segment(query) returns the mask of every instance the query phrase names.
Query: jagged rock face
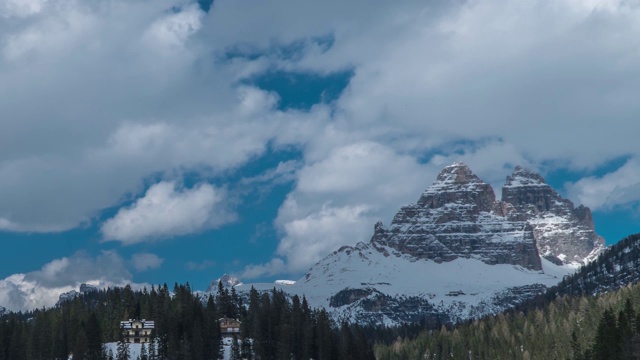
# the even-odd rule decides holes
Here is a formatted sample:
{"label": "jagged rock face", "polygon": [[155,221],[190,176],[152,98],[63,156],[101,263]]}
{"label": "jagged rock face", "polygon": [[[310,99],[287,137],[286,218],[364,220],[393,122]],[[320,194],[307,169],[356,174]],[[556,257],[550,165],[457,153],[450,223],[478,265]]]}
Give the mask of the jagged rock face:
{"label": "jagged rock face", "polygon": [[570,200],[564,199],[554,190],[549,186],[541,176],[516,166],[514,173],[507,177],[506,183],[502,189],[502,201],[513,205],[513,210],[508,212],[507,217],[514,221],[527,221],[532,227],[535,240],[541,255],[550,258],[554,258],[562,263],[581,262],[594,259],[598,254],[604,250],[604,239],[595,232],[593,221],[590,209],[581,205],[576,208]]}
{"label": "jagged rock face", "polygon": [[372,241],[389,246],[403,253],[411,255],[417,259],[430,259],[438,262],[451,261],[459,257],[479,259],[488,264],[512,264],[535,270],[542,268],[534,238],[533,228],[525,221],[511,220],[503,215],[511,209],[506,205],[496,202],[495,194],[492,188],[471,172],[467,166],[461,163],[456,163],[442,170],[434,184],[424,192],[416,204],[403,207],[395,216],[390,226],[386,229],[380,222],[376,225]]}
{"label": "jagged rock face", "polygon": [[[478,215],[481,212],[491,212],[495,201],[495,194],[492,188],[478,177],[463,163],[456,163],[445,168],[441,171],[433,185],[426,190],[416,204],[421,208],[441,209],[451,204],[467,205],[468,207],[461,209],[466,213]],[[437,220],[438,223],[447,222],[447,212],[444,212],[445,217]]]}
{"label": "jagged rock face", "polygon": [[563,198],[547,184],[541,176],[517,167],[502,189],[502,201],[497,201],[493,189],[473,173],[465,164],[456,163],[443,169],[432,186],[425,191],[416,204],[403,207],[396,215],[388,229],[378,222],[375,227],[372,243],[384,244],[418,259],[429,259],[439,262],[451,261],[459,257],[479,259],[489,264],[512,264],[535,270],[541,270],[540,254],[555,263],[585,262],[595,258],[604,248],[604,240],[595,233],[590,210],[583,206],[575,207],[571,201]]}
{"label": "jagged rock face", "polygon": [[94,286],[82,283],[79,288],[79,291],[72,290],[68,292],[59,295],[59,299],[56,304],[56,307],[67,301],[72,300],[81,295],[85,295],[93,292],[97,292],[98,288]]}
{"label": "jagged rock face", "polygon": [[82,283],[79,289],[80,291],[80,293],[84,293],[97,292],[98,290],[98,288],[94,286]]}

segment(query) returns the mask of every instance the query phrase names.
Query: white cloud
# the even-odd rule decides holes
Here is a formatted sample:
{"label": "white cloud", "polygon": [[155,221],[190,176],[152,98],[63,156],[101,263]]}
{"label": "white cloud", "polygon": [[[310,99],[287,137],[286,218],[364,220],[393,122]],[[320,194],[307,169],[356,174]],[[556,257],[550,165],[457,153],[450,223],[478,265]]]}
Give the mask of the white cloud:
{"label": "white cloud", "polygon": [[628,160],[621,168],[602,176],[594,176],[581,179],[574,183],[569,183],[565,185],[570,196],[578,201],[578,202],[590,207],[594,210],[609,209],[619,206],[629,205],[640,201],[640,178],[637,177],[640,172],[640,164],[636,158]]}
{"label": "white cloud", "polygon": [[0,17],[10,18],[11,17],[26,17],[37,14],[41,11],[48,1],[46,0],[0,0]]}
{"label": "white cloud", "polygon": [[305,270],[329,253],[344,245],[353,245],[359,242],[368,242],[373,234],[373,226],[378,220],[388,224],[401,206],[416,202],[424,190],[431,185],[440,170],[454,161],[464,161],[483,179],[494,186],[498,197],[506,176],[511,172],[513,165],[526,163],[511,146],[498,141],[491,141],[476,149],[472,146],[459,145],[452,149],[451,153],[435,156],[428,163],[420,164],[413,155],[395,152],[393,148],[374,142],[358,142],[335,148],[322,160],[305,166],[298,171],[298,180],[295,189],[290,193],[280,209],[276,223],[283,234],[276,253],[287,260],[288,271],[298,273]]}
{"label": "white cloud", "polygon": [[293,192],[289,194],[280,209],[276,223],[283,233],[277,252],[281,256],[285,257],[290,271],[295,272],[303,271],[330,252],[343,245],[352,245],[360,241],[368,241],[372,233],[373,225],[378,220],[389,221],[394,208],[405,203],[415,201],[425,186],[425,173],[432,172],[428,167],[418,164],[413,157],[396,153],[391,149],[380,144],[369,142],[361,142],[337,148],[324,160],[308,165],[299,170],[297,184]]}
{"label": "white cloud", "polygon": [[132,255],[131,260],[135,269],[138,271],[145,271],[151,269],[155,269],[160,267],[164,261],[164,259],[159,257],[155,254],[149,253],[137,253]]}
{"label": "white cloud", "polygon": [[174,182],[167,182],[163,181],[150,187],[142,198],[138,199],[130,207],[120,209],[114,217],[104,222],[101,228],[105,241],[116,240],[126,245],[173,236],[189,234],[216,227],[234,220],[236,216],[229,211],[225,191],[205,183],[199,184],[190,189],[182,188]]}
{"label": "white cloud", "polygon": [[[106,251],[94,258],[82,253],[77,253],[72,256],[54,260],[46,264],[39,270],[23,274],[15,274],[0,280],[0,304],[10,310],[17,311],[53,306],[58,300],[60,294],[73,290],[77,290],[81,284],[85,283],[101,288],[125,285],[131,283],[131,275],[125,266],[124,261],[117,253],[110,251]],[[132,287],[139,288],[145,285],[133,283]]]}
{"label": "white cloud", "polygon": [[[640,88],[640,55],[634,48],[640,28],[640,3],[624,1],[542,1],[476,0],[461,2],[423,1],[329,1],[309,3],[297,1],[219,0],[206,16],[196,5],[177,0],[88,2],[80,1],[0,0],[0,105],[4,112],[0,122],[0,228],[12,231],[61,231],[92,222],[103,209],[118,205],[127,194],[139,194],[144,179],[155,173],[178,183],[183,171],[207,169],[208,174],[223,175],[262,155],[269,146],[295,146],[304,153],[302,162],[283,172],[286,179],[297,176],[297,184],[281,207],[276,224],[284,236],[277,251],[292,271],[300,271],[334,243],[366,240],[375,220],[388,221],[400,204],[414,201],[445,162],[462,159],[491,184],[499,184],[511,166],[519,162],[538,169],[544,164],[568,164],[575,170],[593,169],[619,156],[640,157],[637,92]],[[323,73],[351,69],[354,75],[341,97],[331,106],[318,105],[309,111],[277,110],[278,95],[242,84],[242,79],[269,69]],[[128,238],[124,243],[212,228],[210,219],[170,217],[174,220],[151,227],[142,213],[166,214],[144,202],[126,210],[103,226],[105,232]],[[623,169],[568,186],[574,199],[604,209],[637,200],[632,161]],[[305,43],[294,58],[272,47],[295,41]],[[237,48],[256,50],[259,56],[224,59],[225,51]],[[290,262],[307,244],[314,245],[318,252],[298,257],[304,261]],[[337,226],[322,238],[311,233],[322,224]],[[316,45],[310,38],[331,36],[331,47]],[[128,226],[124,218],[143,225],[140,231]],[[177,199],[192,190],[173,190]],[[340,222],[338,215],[351,220]]]}
{"label": "white cloud", "polygon": [[241,279],[253,279],[264,276],[270,276],[280,274],[286,271],[286,266],[283,260],[278,258],[273,258],[270,262],[262,264],[256,265],[247,265],[240,276]]}

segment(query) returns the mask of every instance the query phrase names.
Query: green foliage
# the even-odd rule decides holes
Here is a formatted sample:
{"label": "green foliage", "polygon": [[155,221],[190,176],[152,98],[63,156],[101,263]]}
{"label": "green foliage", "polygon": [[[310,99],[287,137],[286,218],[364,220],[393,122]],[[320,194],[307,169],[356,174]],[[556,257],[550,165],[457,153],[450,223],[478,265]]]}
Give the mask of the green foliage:
{"label": "green foliage", "polygon": [[531,308],[525,311],[513,311],[468,322],[455,327],[443,326],[438,330],[424,331],[414,339],[399,337],[390,344],[378,344],[375,349],[377,358],[382,360],[395,359],[576,359],[640,359],[640,334],[638,313],[640,309],[640,285],[634,285],[612,292],[596,296],[571,297],[567,296],[558,297],[543,307]]}

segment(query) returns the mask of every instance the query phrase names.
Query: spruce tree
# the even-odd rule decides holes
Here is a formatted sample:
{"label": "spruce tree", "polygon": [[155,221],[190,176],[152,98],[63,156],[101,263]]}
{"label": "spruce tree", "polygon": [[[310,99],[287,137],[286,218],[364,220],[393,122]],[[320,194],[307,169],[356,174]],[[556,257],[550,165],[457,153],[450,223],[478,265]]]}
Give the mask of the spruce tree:
{"label": "spruce tree", "polygon": [[129,360],[130,355],[130,351],[128,343],[125,342],[123,338],[118,342],[117,347],[117,349],[116,360]]}
{"label": "spruce tree", "polygon": [[230,352],[230,360],[241,360],[242,358],[240,350],[240,346],[238,341],[237,336],[234,335],[232,340]]}
{"label": "spruce tree", "polygon": [[148,356],[149,360],[157,360],[157,341],[155,337],[153,337],[149,346],[148,352]]}
{"label": "spruce tree", "polygon": [[101,331],[97,316],[95,312],[91,312],[88,319],[86,327],[87,353],[87,360],[101,360],[103,357],[103,349]]}
{"label": "spruce tree", "polygon": [[612,309],[606,309],[603,314],[597,329],[594,347],[593,348],[593,354],[596,359],[617,359],[621,358],[621,351],[620,336],[617,325],[615,316]]}
{"label": "spruce tree", "polygon": [[241,355],[242,359],[250,360],[254,359],[253,358],[251,343],[248,337],[244,337],[242,340],[241,345]]}
{"label": "spruce tree", "polygon": [[144,344],[141,344],[141,348],[139,358],[140,356],[140,360],[149,360],[149,358],[147,350],[146,344],[142,343]]}

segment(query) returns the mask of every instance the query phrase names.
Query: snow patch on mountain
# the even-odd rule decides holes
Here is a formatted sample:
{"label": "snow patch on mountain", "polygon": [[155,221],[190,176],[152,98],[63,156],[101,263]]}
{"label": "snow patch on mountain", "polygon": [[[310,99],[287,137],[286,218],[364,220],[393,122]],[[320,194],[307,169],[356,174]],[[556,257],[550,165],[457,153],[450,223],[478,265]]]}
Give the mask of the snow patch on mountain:
{"label": "snow patch on mountain", "polygon": [[231,288],[243,285],[243,283],[239,281],[237,277],[232,276],[225,274],[217,280],[211,282],[206,291],[208,293],[213,293],[217,292],[218,286],[220,282],[224,288]]}
{"label": "snow patch on mountain", "polygon": [[604,248],[604,240],[595,233],[590,210],[582,206],[575,207],[572,202],[561,197],[539,175],[517,167],[503,188],[502,200],[498,201],[492,188],[478,177],[463,163],[455,163],[444,168],[433,184],[423,192],[417,203],[401,207],[389,226],[377,222],[370,243],[358,243],[355,247],[345,246],[329,255],[312,267],[306,275],[294,284],[258,284],[238,286],[237,291],[247,291],[253,286],[260,291],[280,289],[292,295],[305,296],[311,306],[326,308],[339,321],[388,325],[425,320],[433,322],[457,322],[498,312],[512,307],[543,292],[601,253]]}
{"label": "snow patch on mountain", "polygon": [[[280,284],[254,284],[237,287],[238,291],[247,291],[253,286],[260,291],[270,290],[275,287],[293,295],[305,296],[312,307],[325,307],[337,321],[345,320],[352,322],[390,325],[411,321],[418,321],[427,314],[436,315],[454,322],[497,312],[508,308],[513,303],[495,303],[496,294],[509,289],[514,290],[534,284],[540,284],[538,291],[562,281],[562,277],[573,272],[574,268],[554,264],[542,258],[543,270],[535,271],[517,265],[503,264],[489,265],[477,259],[469,258],[459,258],[449,262],[438,263],[428,259],[416,260],[389,247],[375,248],[368,244],[359,243],[356,247],[346,247],[330,255],[320,262],[303,278],[294,284],[286,287]],[[335,295],[346,290],[355,295],[336,300]],[[385,306],[389,306],[388,311],[381,311]],[[396,305],[398,312],[393,311]],[[421,303],[419,299],[427,300]]]}

